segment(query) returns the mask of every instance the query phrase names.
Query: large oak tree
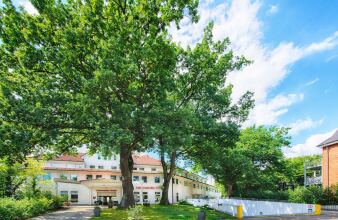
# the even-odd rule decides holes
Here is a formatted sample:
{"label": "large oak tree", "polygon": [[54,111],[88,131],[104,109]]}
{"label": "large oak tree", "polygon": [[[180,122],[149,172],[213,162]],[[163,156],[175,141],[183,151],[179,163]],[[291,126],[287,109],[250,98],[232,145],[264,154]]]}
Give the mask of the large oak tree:
{"label": "large oak tree", "polygon": [[[122,207],[128,207],[134,205],[132,178],[133,163],[132,152],[151,143],[153,127],[150,116],[160,105],[160,101],[164,100],[173,87],[174,75],[178,60],[178,49],[167,36],[166,29],[172,22],[178,23],[187,11],[195,22],[198,0],[180,0],[176,1],[162,0],[125,0],[121,1],[87,0],[52,1],[36,0],[31,1],[39,13],[33,16],[23,10],[15,8],[10,0],[5,0],[0,10],[0,36],[1,112],[1,129],[5,137],[16,136],[18,140],[25,143],[7,143],[0,145],[3,149],[8,146],[19,151],[22,146],[29,152],[38,146],[60,152],[65,152],[86,143],[92,152],[98,151],[107,155],[119,151],[123,190]],[[21,133],[13,134],[13,128]]]}

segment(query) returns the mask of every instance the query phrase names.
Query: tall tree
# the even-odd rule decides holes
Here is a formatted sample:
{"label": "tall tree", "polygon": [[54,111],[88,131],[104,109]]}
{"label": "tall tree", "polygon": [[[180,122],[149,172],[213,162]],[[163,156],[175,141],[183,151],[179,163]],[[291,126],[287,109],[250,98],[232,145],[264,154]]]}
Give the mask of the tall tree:
{"label": "tall tree", "polygon": [[31,1],[39,13],[33,16],[23,10],[15,8],[10,0],[4,0],[0,12],[0,49],[1,97],[7,105],[1,105],[1,115],[2,125],[7,124],[18,126],[25,131],[27,127],[36,140],[34,146],[52,147],[55,151],[64,152],[86,143],[92,152],[98,151],[109,156],[114,150],[119,152],[122,177],[123,193],[120,207],[129,207],[134,205],[132,178],[133,162],[131,154],[135,150],[150,143],[152,136],[152,122],[149,116],[172,89],[174,78],[172,73],[177,66],[178,58],[177,47],[170,42],[165,29],[173,22],[177,24],[188,11],[194,22],[197,18],[196,11],[198,0],[160,1],[134,0],[116,1],[93,0],[83,1],[55,1],[35,0]]}
{"label": "tall tree", "polygon": [[[169,204],[168,195],[168,190],[171,178],[175,174],[176,162],[177,158],[186,156],[187,150],[192,147],[193,140],[196,135],[197,127],[204,126],[200,119],[202,118],[212,122],[226,118],[230,120],[237,120],[245,115],[252,104],[252,94],[248,93],[243,96],[238,103],[232,103],[231,97],[232,89],[232,85],[227,85],[226,78],[229,72],[240,69],[250,62],[243,57],[234,55],[230,48],[230,42],[228,38],[218,41],[214,41],[212,32],[214,23],[210,23],[205,29],[203,38],[192,48],[185,50],[180,50],[179,61],[179,65],[175,73],[174,89],[169,94],[163,105],[162,111],[157,115],[157,126],[156,133],[163,170],[164,179],[161,204]],[[195,145],[195,147],[204,147]]]}

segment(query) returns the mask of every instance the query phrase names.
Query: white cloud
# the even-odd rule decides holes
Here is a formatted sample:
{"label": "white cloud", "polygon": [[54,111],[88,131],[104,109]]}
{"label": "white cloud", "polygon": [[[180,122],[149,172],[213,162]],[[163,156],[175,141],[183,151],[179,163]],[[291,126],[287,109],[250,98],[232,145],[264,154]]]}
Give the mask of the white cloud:
{"label": "white cloud", "polygon": [[268,15],[272,15],[277,13],[279,10],[279,6],[277,5],[270,5],[268,10],[267,13]]}
{"label": "white cloud", "polygon": [[317,78],[315,79],[310,81],[304,84],[304,86],[309,86],[314,84],[319,81],[319,78]]}
{"label": "white cloud", "polygon": [[288,112],[288,108],[286,107],[290,106],[295,103],[303,100],[304,96],[303,94],[290,94],[286,95],[278,95],[271,100],[266,102],[262,102],[257,105],[252,111],[250,114],[249,119],[245,124],[244,126],[249,126],[253,124],[262,125],[267,125],[276,124],[277,122],[278,117]]}
{"label": "white cloud", "polygon": [[290,129],[289,133],[292,135],[296,135],[300,133],[301,131],[306,130],[312,128],[314,128],[322,124],[324,120],[323,119],[317,120],[317,121],[310,118],[306,118],[308,119],[298,120],[295,122],[288,125],[287,127],[291,128]]}
{"label": "white cloud", "polygon": [[[221,3],[216,6],[211,6],[206,2],[202,2],[199,7],[200,21],[196,24],[191,24],[187,18],[182,21],[181,25],[181,29],[177,30],[173,25],[169,30],[174,40],[181,43],[182,46],[193,45],[202,37],[204,28],[210,20],[214,21],[214,35],[215,39],[222,39],[228,36],[233,44],[231,46],[236,54],[242,55],[255,62],[239,71],[230,73],[228,77],[230,83],[234,84],[233,97],[236,100],[248,90],[254,92],[254,97],[256,101],[256,106],[250,117],[250,123],[274,123],[278,122],[278,117],[288,111],[288,106],[302,100],[299,98],[291,102],[286,102],[277,108],[273,107],[274,103],[282,97],[280,94],[274,97],[267,96],[271,90],[281,83],[290,71],[290,66],[299,60],[307,56],[336,47],[338,43],[338,32],[323,40],[303,47],[297,46],[292,42],[282,42],[275,47],[271,48],[263,43],[262,22],[258,18],[258,12],[261,7],[261,1],[239,0],[230,2],[225,2]],[[301,94],[289,94],[284,97],[293,96],[304,96]]]}
{"label": "white cloud", "polygon": [[23,7],[26,11],[28,13],[32,15],[37,15],[39,14],[37,10],[31,3],[29,0],[20,0],[19,3],[19,5]]}
{"label": "white cloud", "polygon": [[321,154],[322,149],[316,146],[320,145],[319,144],[327,139],[332,136],[337,129],[335,129],[331,131],[326,133],[315,134],[306,139],[305,143],[299,144],[296,145],[290,148],[286,148],[283,150],[286,157],[294,157],[310,155],[317,154]]}

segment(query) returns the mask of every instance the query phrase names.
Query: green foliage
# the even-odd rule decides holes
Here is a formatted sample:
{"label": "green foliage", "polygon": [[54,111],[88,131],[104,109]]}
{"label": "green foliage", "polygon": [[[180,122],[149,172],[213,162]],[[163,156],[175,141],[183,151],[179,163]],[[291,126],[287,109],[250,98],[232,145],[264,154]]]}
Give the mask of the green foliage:
{"label": "green foliage", "polygon": [[56,196],[49,194],[43,194],[45,195],[35,198],[27,198],[19,200],[16,200],[12,198],[0,198],[0,219],[5,220],[25,219],[39,215],[51,210],[56,209],[61,207],[63,202],[62,198],[60,196]]}
{"label": "green foliage", "polygon": [[328,205],[337,204],[338,202],[338,185],[323,189],[322,188],[321,186],[311,185],[307,187],[301,186],[298,187],[293,190],[289,190],[289,202],[306,203]]}
{"label": "green foliage", "polygon": [[139,205],[134,206],[136,207],[129,208],[128,213],[127,211],[128,215],[128,220],[140,220],[144,217],[142,217],[143,207]]}
{"label": "green foliage", "polygon": [[180,201],[177,203],[180,205],[191,205],[191,204],[184,200]]}
{"label": "green foliage", "polygon": [[[321,155],[314,155],[310,156],[307,156],[291,158],[287,158],[285,159],[286,167],[284,174],[283,183],[285,183],[287,187],[291,187],[304,186],[304,166],[317,165],[321,163]],[[310,175],[314,172],[312,170],[308,170],[308,175]]]}

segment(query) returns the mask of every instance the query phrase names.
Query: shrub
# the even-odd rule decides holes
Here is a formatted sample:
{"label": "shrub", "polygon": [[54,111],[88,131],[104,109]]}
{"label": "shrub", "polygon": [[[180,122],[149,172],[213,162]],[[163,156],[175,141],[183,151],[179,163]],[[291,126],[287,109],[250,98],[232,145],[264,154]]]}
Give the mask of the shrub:
{"label": "shrub", "polygon": [[0,220],[9,220],[24,219],[36,216],[44,213],[51,210],[58,208],[62,206],[63,200],[61,196],[57,196],[50,194],[44,194],[37,198],[25,198],[20,200],[16,200],[12,198],[0,198]]}
{"label": "shrub", "polygon": [[143,210],[142,206],[138,206],[140,205],[136,206],[132,208],[131,208],[127,211],[128,215],[128,220],[141,220],[142,218],[142,214]]}
{"label": "shrub", "polygon": [[181,205],[191,205],[191,204],[184,200],[181,201],[180,200],[178,204]]}
{"label": "shrub", "polygon": [[289,190],[289,200],[290,202],[301,203],[307,203],[314,204],[319,202],[322,197],[322,191],[321,187],[312,185],[314,186],[304,187],[298,187],[294,190]]}

